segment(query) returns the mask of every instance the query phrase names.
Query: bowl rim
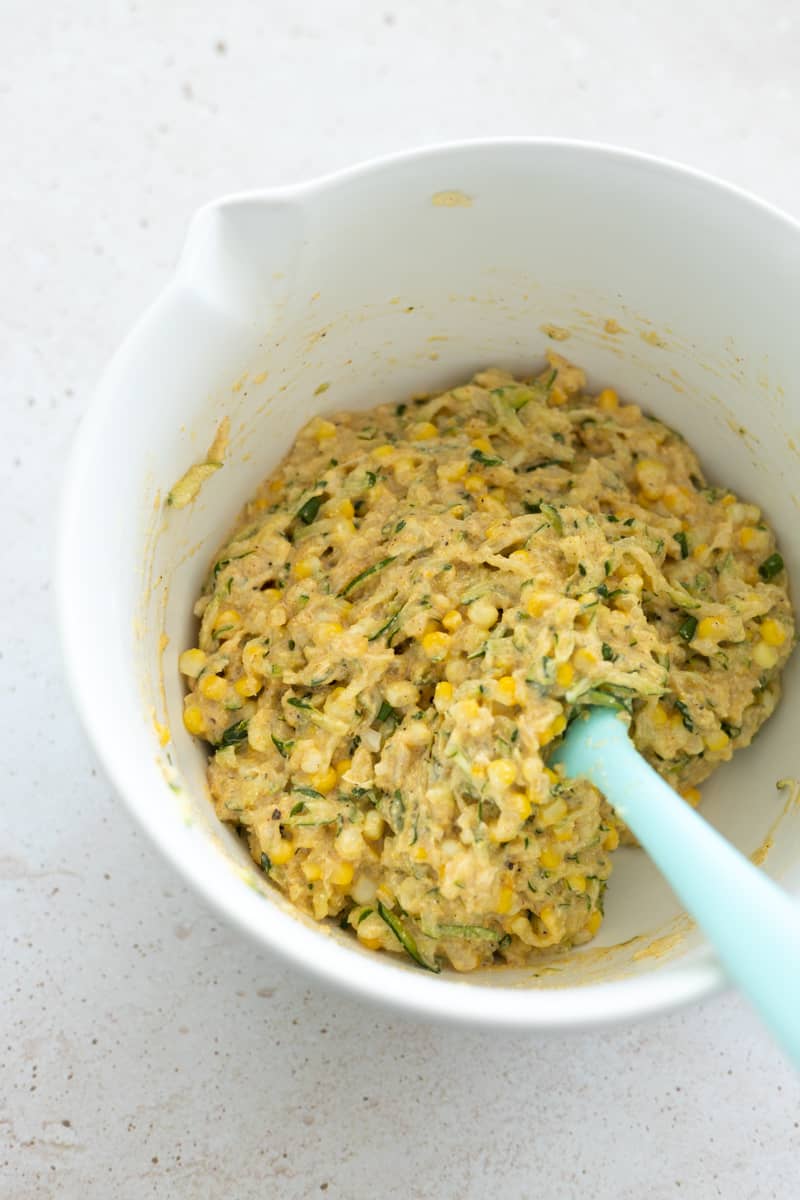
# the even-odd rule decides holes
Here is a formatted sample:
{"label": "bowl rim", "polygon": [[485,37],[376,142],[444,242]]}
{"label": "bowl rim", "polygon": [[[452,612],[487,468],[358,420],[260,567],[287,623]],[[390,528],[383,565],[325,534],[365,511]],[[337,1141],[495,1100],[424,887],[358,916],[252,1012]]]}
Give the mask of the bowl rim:
{"label": "bowl rim", "polygon": [[705,942],[678,963],[641,975],[594,984],[536,988],[489,986],[434,976],[378,956],[361,955],[274,907],[269,923],[232,888],[216,889],[214,880],[155,817],[95,716],[96,700],[83,667],[80,573],[74,571],[71,547],[81,534],[76,520],[83,477],[91,469],[93,444],[112,396],[115,374],[178,288],[195,228],[211,214],[238,204],[298,201],[414,161],[507,149],[526,152],[569,151],[632,165],[641,170],[682,177],[757,211],[800,236],[800,221],[743,188],[676,161],[602,142],[554,137],[501,136],[440,142],[373,157],[310,179],[277,187],[231,192],[200,207],[191,218],[182,253],[175,268],[158,295],[128,333],[105,368],[80,423],[70,451],[62,487],[55,574],[58,622],[65,673],[81,723],[106,775],[131,812],[167,860],[207,903],[261,947],[277,952],[305,972],[343,991],[419,1017],[486,1028],[559,1030],[583,1029],[644,1019],[708,997],[726,986],[725,976],[709,945]]}

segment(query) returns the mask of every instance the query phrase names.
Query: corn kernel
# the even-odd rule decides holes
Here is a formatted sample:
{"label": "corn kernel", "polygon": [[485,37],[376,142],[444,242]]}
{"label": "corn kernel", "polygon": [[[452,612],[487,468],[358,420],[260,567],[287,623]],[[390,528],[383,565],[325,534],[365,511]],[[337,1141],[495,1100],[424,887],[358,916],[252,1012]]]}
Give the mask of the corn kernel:
{"label": "corn kernel", "polygon": [[354,517],[355,510],[352,501],[348,498],[341,500],[338,506],[338,513],[342,516],[351,519]]}
{"label": "corn kernel", "polygon": [[198,689],[204,697],[213,701],[220,702],[226,698],[228,690],[228,685],[227,680],[220,676],[212,673],[201,678],[198,685]]}
{"label": "corn kernel", "polygon": [[548,404],[552,407],[559,407],[566,403],[568,398],[567,394],[559,384],[555,383],[550,389],[548,393]]}
{"label": "corn kernel", "polygon": [[496,788],[509,788],[514,782],[517,774],[516,767],[512,760],[508,759],[495,759],[488,764],[487,773],[490,781]]}
{"label": "corn kernel", "polygon": [[468,613],[468,618],[469,622],[483,629],[487,630],[493,627],[497,622],[499,615],[498,609],[485,597],[478,598],[469,606]]}
{"label": "corn kernel", "polygon": [[560,821],[566,816],[568,811],[566,803],[562,797],[559,797],[540,810],[538,823],[545,827],[553,825]]}
{"label": "corn kernel", "polygon": [[548,905],[542,908],[539,914],[540,919],[545,926],[549,929],[552,929],[555,924],[556,916],[554,906]]}
{"label": "corn kernel", "polygon": [[769,646],[774,647],[778,647],[782,645],[786,639],[786,631],[783,625],[775,619],[769,618],[762,621],[760,628],[761,639]]}
{"label": "corn kernel", "polygon": [[352,882],[354,875],[354,868],[352,863],[344,861],[337,864],[331,874],[331,881],[335,886],[345,888]]}
{"label": "corn kernel", "polygon": [[515,816],[520,823],[524,823],[531,815],[533,805],[531,799],[526,792],[519,791],[514,791],[507,795],[502,806],[504,815],[509,813]]}
{"label": "corn kernel", "polygon": [[543,615],[551,605],[551,598],[545,595],[533,593],[526,598],[525,604],[525,608],[528,614],[535,617]]}
{"label": "corn kernel", "polygon": [[352,765],[352,760],[349,758],[345,758],[338,761],[334,766],[334,768],[339,778],[346,774]]}
{"label": "corn kernel", "polygon": [[464,490],[473,495],[487,490],[487,485],[481,476],[475,473],[471,473],[464,478],[463,483]]}
{"label": "corn kernel", "polygon": [[560,713],[551,723],[548,727],[538,735],[539,745],[545,745],[561,734],[566,727],[566,719],[564,715]]}
{"label": "corn kernel", "polygon": [[663,504],[673,513],[678,515],[682,515],[689,511],[691,507],[691,501],[685,490],[669,483],[664,489],[661,499]]}
{"label": "corn kernel", "polygon": [[189,705],[184,710],[183,717],[184,725],[188,732],[194,736],[201,736],[205,733],[206,729],[205,721],[201,709],[196,705]]}
{"label": "corn kernel", "polygon": [[263,686],[263,681],[251,675],[244,675],[238,679],[234,685],[235,691],[241,696],[245,698],[250,698],[255,696],[259,693]]}
{"label": "corn kernel", "polygon": [[379,461],[387,462],[393,458],[395,454],[395,447],[389,444],[384,444],[372,450],[372,456]]}
{"label": "corn kernel", "polygon": [[362,831],[363,837],[370,841],[374,841],[381,837],[384,829],[384,822],[382,816],[375,809],[371,809],[365,816]]}
{"label": "corn kernel", "polygon": [[567,662],[562,662],[558,667],[556,671],[556,680],[558,685],[563,688],[567,688],[573,680],[575,672],[571,663]]}
{"label": "corn kernel", "polygon": [[636,465],[634,473],[641,489],[645,497],[650,500],[656,500],[661,497],[667,480],[667,470],[663,463],[652,459],[642,459]]}
{"label": "corn kernel", "polygon": [[336,428],[333,423],[324,419],[319,418],[313,423],[312,433],[315,439],[319,442],[336,437]]}
{"label": "corn kernel", "polygon": [[437,474],[440,479],[445,482],[454,482],[463,479],[467,476],[469,469],[469,463],[465,460],[443,463],[437,469]]}
{"label": "corn kernel", "polygon": [[544,774],[551,784],[555,784],[559,782],[559,777],[557,773],[552,769],[548,767],[544,767]]}
{"label": "corn kernel", "polygon": [[409,438],[413,441],[420,441],[429,440],[437,437],[438,433],[437,427],[431,421],[427,421],[414,424],[409,431]]}
{"label": "corn kernel", "polygon": [[338,780],[338,774],[335,768],[329,766],[326,770],[314,773],[311,777],[310,782],[310,786],[315,790],[325,795],[332,791],[337,784]]}
{"label": "corn kernel", "polygon": [[680,794],[692,807],[697,807],[701,799],[701,792],[695,787],[685,787]]}
{"label": "corn kernel", "polygon": [[502,677],[495,682],[494,699],[505,706],[510,706],[518,703],[517,685],[514,677],[506,675]]}
{"label": "corn kernel", "polygon": [[449,635],[440,631],[438,632],[429,632],[424,635],[421,641],[421,645],[424,653],[431,661],[441,661],[447,654],[451,640]]}
{"label": "corn kernel", "polygon": [[473,698],[468,698],[459,702],[459,714],[460,718],[467,722],[472,722],[478,719],[481,713],[481,707],[477,700]]}
{"label": "corn kernel", "polygon": [[586,929],[593,937],[597,933],[602,923],[603,916],[599,909],[596,909],[589,917],[586,924]]}
{"label": "corn kernel", "polygon": [[751,548],[758,539],[758,531],[754,528],[750,526],[744,526],[738,532],[738,541],[740,546],[744,549]]}
{"label": "corn kernel", "polygon": [[237,610],[233,609],[225,609],[217,614],[213,627],[215,631],[220,630],[225,632],[229,632],[239,624],[241,623],[241,616]]}
{"label": "corn kernel", "polygon": [[368,936],[362,927],[358,927],[356,931],[361,945],[370,950],[379,950],[382,946],[382,938]]}
{"label": "corn kernel", "polygon": [[509,562],[524,567],[529,567],[532,561],[532,557],[529,551],[522,549],[516,549],[509,556]]}
{"label": "corn kernel", "polygon": [[462,625],[463,619],[461,613],[456,610],[449,610],[441,619],[441,623],[448,632],[453,632]]}
{"label": "corn kernel", "polygon": [[665,707],[661,702],[657,702],[652,710],[651,719],[653,725],[657,727],[663,727],[668,724],[669,719],[669,715]]}
{"label": "corn kernel", "polygon": [[553,870],[558,868],[562,864],[563,860],[562,855],[557,851],[551,848],[546,848],[540,853],[539,860],[540,864],[547,870]]}
{"label": "corn kernel", "polygon": [[587,881],[585,875],[579,873],[567,876],[567,883],[571,890],[578,893],[584,893],[587,889]]}
{"label": "corn kernel", "polygon": [[179,669],[181,673],[190,678],[196,678],[202,671],[207,661],[207,656],[204,651],[198,648],[192,648],[185,651],[181,654],[178,661]]}
{"label": "corn kernel", "polygon": [[704,738],[705,746],[712,752],[720,752],[726,748],[730,740],[729,736],[721,729],[709,735]]}
{"label": "corn kernel", "polygon": [[505,885],[500,888],[495,910],[498,914],[503,915],[507,914],[510,910],[513,900],[514,894],[513,889],[509,886]]}
{"label": "corn kernel", "polygon": [[771,669],[777,664],[779,656],[777,650],[766,642],[762,640],[757,643],[753,651],[753,659],[759,666],[765,669]]}
{"label": "corn kernel", "polygon": [[616,828],[612,827],[607,832],[603,842],[603,848],[608,851],[614,851],[619,845],[619,834]]}
{"label": "corn kernel", "polygon": [[322,876],[322,868],[318,863],[306,860],[303,864],[301,868],[304,876],[308,882],[314,882],[319,880]]}
{"label": "corn kernel", "polygon": [[720,640],[725,630],[726,624],[723,618],[717,615],[713,615],[701,619],[697,626],[696,637],[699,639],[716,640]]}
{"label": "corn kernel", "polygon": [[433,700],[437,711],[442,712],[449,705],[452,700],[453,694],[453,685],[445,679],[437,683],[435,688]]}
{"label": "corn kernel", "polygon": [[315,563],[310,559],[300,559],[293,565],[293,572],[296,578],[300,580],[308,578],[314,573]]}
{"label": "corn kernel", "polygon": [[411,855],[412,859],[417,862],[425,862],[428,858],[428,854],[426,848],[418,843],[417,845],[411,848]]}
{"label": "corn kernel", "polygon": [[709,550],[709,546],[706,542],[701,542],[696,545],[692,551],[692,556],[697,559],[703,559]]}
{"label": "corn kernel", "polygon": [[567,822],[554,831],[554,837],[557,842],[562,843],[569,841],[574,837],[574,829],[571,822]]}
{"label": "corn kernel", "polygon": [[591,651],[583,647],[579,647],[574,653],[572,657],[572,662],[575,668],[580,671],[588,671],[598,663],[597,656]]}
{"label": "corn kernel", "polygon": [[493,448],[488,438],[484,436],[473,438],[472,443],[473,448],[481,452],[486,455],[493,455]]}
{"label": "corn kernel", "polygon": [[729,506],[735,503],[736,499],[735,495],[728,493],[722,498],[721,503],[724,506]]}
{"label": "corn kernel", "polygon": [[294,855],[295,851],[295,847],[291,840],[282,838],[269,852],[269,858],[273,865],[284,865],[289,862]]}
{"label": "corn kernel", "polygon": [[314,641],[317,645],[324,646],[337,636],[343,632],[343,626],[338,622],[323,621],[314,627],[313,634]]}
{"label": "corn kernel", "polygon": [[617,393],[614,389],[606,388],[601,391],[597,397],[597,404],[600,409],[604,411],[613,411],[619,406],[619,398]]}

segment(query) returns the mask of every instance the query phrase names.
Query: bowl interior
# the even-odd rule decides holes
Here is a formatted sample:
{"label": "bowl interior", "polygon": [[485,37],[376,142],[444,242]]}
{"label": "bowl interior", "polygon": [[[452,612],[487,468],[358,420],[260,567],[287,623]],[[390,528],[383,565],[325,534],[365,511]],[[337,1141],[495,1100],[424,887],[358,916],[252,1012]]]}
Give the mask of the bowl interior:
{"label": "bowl interior", "polygon": [[[557,326],[569,335],[554,348],[585,368],[593,385],[611,385],[687,436],[711,478],[759,504],[775,527],[792,577],[800,570],[797,479],[800,438],[800,365],[794,342],[800,291],[800,232],[791,222],[735,192],[686,172],[616,152],[569,145],[507,143],[459,147],[404,158],[286,193],[233,199],[198,214],[176,279],[112,363],[76,454],[62,546],[62,594],[67,651],[84,716],[111,773],[157,841],[218,903],[260,937],[385,994],[421,985],[396,981],[422,974],[393,961],[377,964],[335,928],[321,931],[293,913],[263,879],[232,832],[217,823],[206,793],[204,752],[183,730],[177,654],[195,640],[192,607],[213,556],[248,496],[287,451],[299,427],[315,412],[364,407],[453,384],[488,364],[525,372],[538,366],[550,342],[543,326]],[[659,1008],[676,977],[700,979],[706,958],[702,939],[644,853],[625,849],[616,855],[601,937],[582,951],[543,958],[534,970],[496,970],[460,980],[454,1007],[465,988],[526,989],[528,1021],[537,1020],[537,997],[555,988],[607,986],[613,1016],[625,988],[635,988],[640,1010]],[[794,715],[800,667],[796,658],[785,673],[785,700],[755,742],[704,786],[704,814],[747,854],[759,853],[767,872],[800,890],[800,809],[776,788],[776,780],[799,774]],[[223,414],[232,420],[227,462],[185,511],[164,510],[167,489],[206,449]],[[94,699],[103,678],[117,680],[113,714]],[[158,725],[169,728],[170,742],[160,746]]]}

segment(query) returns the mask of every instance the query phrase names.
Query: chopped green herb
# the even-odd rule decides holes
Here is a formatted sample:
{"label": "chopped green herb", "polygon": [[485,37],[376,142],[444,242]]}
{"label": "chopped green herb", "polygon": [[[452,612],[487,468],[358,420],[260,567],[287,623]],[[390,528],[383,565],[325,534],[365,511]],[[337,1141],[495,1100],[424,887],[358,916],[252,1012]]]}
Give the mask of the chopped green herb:
{"label": "chopped green herb", "polygon": [[374,909],[367,907],[362,910],[357,919],[357,925],[359,925],[369,916],[374,912]]}
{"label": "chopped green herb", "polygon": [[684,727],[690,732],[695,732],[695,726],[687,705],[682,701],[677,699],[674,701],[676,710],[680,713]]}
{"label": "chopped green herb", "polygon": [[618,656],[607,643],[602,643],[601,651],[603,660],[605,661],[612,662],[616,660]]}
{"label": "chopped green herb", "polygon": [[271,739],[279,753],[284,758],[288,758],[295,744],[293,740],[289,740],[283,741],[279,739],[274,735],[271,735]]}
{"label": "chopped green herb", "polygon": [[317,516],[324,499],[324,495],[320,494],[312,497],[304,503],[298,511],[296,515],[304,524],[309,525],[315,520]]}
{"label": "chopped green herb", "polygon": [[381,571],[395,560],[398,556],[394,555],[385,558],[365,569],[348,582],[346,585],[338,594],[340,598],[344,597],[348,594],[367,578]]}
{"label": "chopped green herb", "polygon": [[311,710],[312,706],[307,700],[296,697],[289,697],[287,701],[288,704],[298,709]]}
{"label": "chopped green herb", "polygon": [[247,738],[248,723],[248,719],[243,719],[228,727],[224,732],[220,740],[216,745],[216,749],[223,749],[240,743]]}
{"label": "chopped green herb", "polygon": [[400,944],[412,960],[425,969],[439,974],[441,969],[436,963],[431,964],[424,959],[417,946],[415,941],[397,916],[383,905],[380,899],[377,903],[377,912],[394,934]]}
{"label": "chopped green herb", "polygon": [[384,699],[381,704],[377,714],[376,720],[380,723],[382,723],[392,718],[396,719],[397,714],[393,707]]}
{"label": "chopped green herb", "polygon": [[297,786],[292,788],[293,793],[301,794],[313,799],[324,799],[323,794],[316,790],[310,787],[301,786]]}
{"label": "chopped green herb", "polygon": [[763,580],[768,581],[772,579],[782,571],[784,570],[784,561],[780,553],[775,552],[766,558],[758,567],[758,572]]}
{"label": "chopped green herb", "polygon": [[371,470],[367,470],[366,473],[367,484],[368,488],[374,487],[377,481],[377,474]]}
{"label": "chopped green herb", "polygon": [[267,854],[262,852],[260,858],[260,864],[264,872],[268,874],[272,868],[271,862]]}
{"label": "chopped green herb", "polygon": [[295,804],[290,811],[289,816],[290,818],[305,812],[306,810],[306,806],[305,802],[301,800],[296,803]]}
{"label": "chopped green herb", "polygon": [[585,565],[579,562],[578,567],[579,574],[583,577],[585,577],[587,573]]}
{"label": "chopped green herb", "polygon": [[493,467],[503,465],[504,459],[497,457],[489,457],[481,449],[474,449],[470,456],[472,460],[486,467]]}
{"label": "chopped green herb", "polygon": [[541,502],[540,509],[543,515],[546,516],[551,526],[560,537],[563,533],[563,521],[558,509],[549,503]]}
{"label": "chopped green herb", "polygon": [[561,460],[551,458],[540,461],[534,464],[527,465],[524,469],[524,473],[530,473],[553,465],[562,466],[567,465]]}
{"label": "chopped green herb", "polygon": [[723,731],[729,738],[734,739],[740,735],[741,731],[741,727],[732,724],[724,720],[720,722]]}
{"label": "chopped green herb", "polygon": [[688,643],[694,638],[698,624],[697,618],[693,616],[688,616],[682,623],[678,630],[678,634],[681,639]]}
{"label": "chopped green herb", "polygon": [[689,551],[688,540],[685,532],[681,531],[681,532],[674,534],[674,539],[679,545],[681,553],[681,559],[686,559],[689,555]]}

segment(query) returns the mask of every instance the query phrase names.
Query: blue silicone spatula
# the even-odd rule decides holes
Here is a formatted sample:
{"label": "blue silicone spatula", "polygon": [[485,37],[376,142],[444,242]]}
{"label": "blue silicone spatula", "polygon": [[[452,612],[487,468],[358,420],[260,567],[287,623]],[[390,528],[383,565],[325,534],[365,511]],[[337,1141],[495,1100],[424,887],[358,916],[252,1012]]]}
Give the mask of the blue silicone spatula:
{"label": "blue silicone spatula", "polygon": [[800,1065],[800,907],[702,818],[657,773],[636,750],[618,713],[594,707],[587,715],[574,720],[553,759],[571,776],[591,779],[642,844],[711,941],[729,977],[744,991],[793,1060]]}

